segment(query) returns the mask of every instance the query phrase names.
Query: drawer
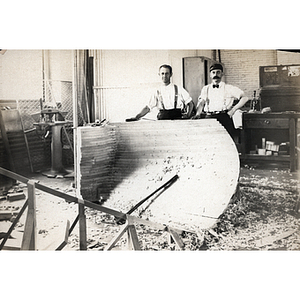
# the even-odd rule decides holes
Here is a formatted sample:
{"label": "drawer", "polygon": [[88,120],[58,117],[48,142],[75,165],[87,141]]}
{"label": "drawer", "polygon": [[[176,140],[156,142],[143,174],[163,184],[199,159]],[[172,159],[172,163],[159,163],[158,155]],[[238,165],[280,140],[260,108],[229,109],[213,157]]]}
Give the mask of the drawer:
{"label": "drawer", "polygon": [[287,118],[266,118],[268,117],[264,118],[246,119],[244,121],[244,127],[247,128],[252,128],[271,129],[277,129],[275,128],[284,129],[288,129],[289,127],[289,119]]}

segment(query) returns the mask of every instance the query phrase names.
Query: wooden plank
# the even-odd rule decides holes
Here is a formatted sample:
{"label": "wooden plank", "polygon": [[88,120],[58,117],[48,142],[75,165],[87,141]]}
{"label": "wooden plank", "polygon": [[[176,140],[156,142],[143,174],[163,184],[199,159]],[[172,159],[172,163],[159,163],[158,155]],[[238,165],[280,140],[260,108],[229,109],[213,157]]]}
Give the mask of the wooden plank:
{"label": "wooden plank", "polygon": [[27,184],[28,192],[28,209],[27,216],[25,224],[24,233],[21,248],[21,250],[36,250],[36,201],[35,186],[35,182],[31,180],[29,180]]}
{"label": "wooden plank", "polygon": [[29,179],[23,176],[17,174],[11,171],[4,168],[0,167],[0,174],[8,177],[21,182],[26,183],[30,180]]}
{"label": "wooden plank", "polygon": [[12,212],[6,210],[4,211],[0,211],[0,220],[10,220],[12,218],[13,214]]}
{"label": "wooden plank", "polygon": [[33,237],[34,223],[33,218],[34,218],[32,213],[28,212],[24,230],[23,240],[22,241],[21,250],[35,250],[33,246]]}
{"label": "wooden plank", "polygon": [[22,192],[18,192],[20,193],[13,193],[7,194],[7,200],[9,201],[13,201],[25,199],[25,194]]}
{"label": "wooden plank", "polygon": [[130,244],[131,249],[136,250],[141,250],[138,239],[136,229],[134,225],[129,225],[127,230],[128,230],[129,239],[130,241],[129,246]]}
{"label": "wooden plank", "polygon": [[79,200],[78,204],[79,220],[79,234],[80,250],[87,250],[87,239],[86,222],[85,209],[84,202]]}
{"label": "wooden plank", "polygon": [[126,231],[128,227],[128,223],[127,223],[123,225],[120,230],[117,234],[108,244],[104,249],[106,251],[111,250],[116,244],[120,239]]}
{"label": "wooden plank", "polygon": [[15,251],[17,250],[18,251],[22,249],[20,247],[10,246],[4,246],[2,250]]}
{"label": "wooden plank", "polygon": [[176,244],[179,248],[179,249],[184,250],[184,244],[181,239],[177,232],[167,227],[167,231],[168,231],[170,235],[173,239]]}
{"label": "wooden plank", "polygon": [[127,246],[128,250],[133,250],[133,245],[131,236],[130,232],[129,227],[133,225],[129,225],[127,228]]}
{"label": "wooden plank", "polygon": [[79,220],[79,213],[77,216],[70,227],[69,232],[69,236],[71,234],[76,225]]}
{"label": "wooden plank", "polygon": [[290,118],[289,123],[289,131],[290,149],[290,168],[291,172],[295,172],[297,163],[296,162],[296,125],[295,120],[294,118]]}
{"label": "wooden plank", "polygon": [[260,248],[265,246],[270,245],[277,241],[284,239],[292,235],[298,231],[299,229],[299,228],[295,230],[291,230],[278,235],[265,237],[256,241],[256,247],[260,247]]}

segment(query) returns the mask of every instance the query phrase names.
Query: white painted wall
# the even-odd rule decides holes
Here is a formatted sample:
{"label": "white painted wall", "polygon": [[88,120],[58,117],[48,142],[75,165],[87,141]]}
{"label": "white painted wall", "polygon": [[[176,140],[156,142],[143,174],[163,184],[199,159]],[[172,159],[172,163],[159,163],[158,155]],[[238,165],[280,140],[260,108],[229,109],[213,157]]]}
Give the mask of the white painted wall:
{"label": "white painted wall", "polygon": [[[28,100],[39,99],[43,97],[43,50],[12,50],[8,49],[4,55],[0,55],[0,99],[5,100]],[[72,81],[72,50],[46,50],[49,64],[49,79],[57,81]]]}
{"label": "white painted wall", "polygon": [[4,55],[0,55],[0,77],[0,99],[11,100],[38,99],[42,97],[42,50],[7,50]]}

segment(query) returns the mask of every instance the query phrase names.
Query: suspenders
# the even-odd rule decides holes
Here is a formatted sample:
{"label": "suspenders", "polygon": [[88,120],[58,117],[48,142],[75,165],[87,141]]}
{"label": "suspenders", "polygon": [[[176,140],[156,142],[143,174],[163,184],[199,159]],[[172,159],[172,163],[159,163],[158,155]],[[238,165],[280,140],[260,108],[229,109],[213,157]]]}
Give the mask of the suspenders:
{"label": "suspenders", "polygon": [[[177,107],[178,95],[178,89],[177,85],[174,85],[175,90],[174,105],[174,109],[178,108]],[[163,102],[162,96],[159,90],[157,90],[158,95],[158,99],[160,102],[162,106],[163,110],[166,110]]]}

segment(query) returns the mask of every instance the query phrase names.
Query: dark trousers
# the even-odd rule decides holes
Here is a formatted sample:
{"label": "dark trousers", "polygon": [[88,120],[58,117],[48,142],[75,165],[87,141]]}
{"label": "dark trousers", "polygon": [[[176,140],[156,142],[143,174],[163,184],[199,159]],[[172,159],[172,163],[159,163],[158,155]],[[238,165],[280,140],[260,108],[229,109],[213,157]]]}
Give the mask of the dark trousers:
{"label": "dark trousers", "polygon": [[236,133],[236,129],[235,129],[233,121],[231,117],[226,113],[220,113],[218,114],[206,115],[206,118],[213,118],[218,120],[224,127],[230,135],[234,141],[234,137]]}
{"label": "dark trousers", "polygon": [[168,110],[160,110],[157,116],[157,119],[160,120],[170,120],[181,119],[182,117],[181,109],[170,109]]}

